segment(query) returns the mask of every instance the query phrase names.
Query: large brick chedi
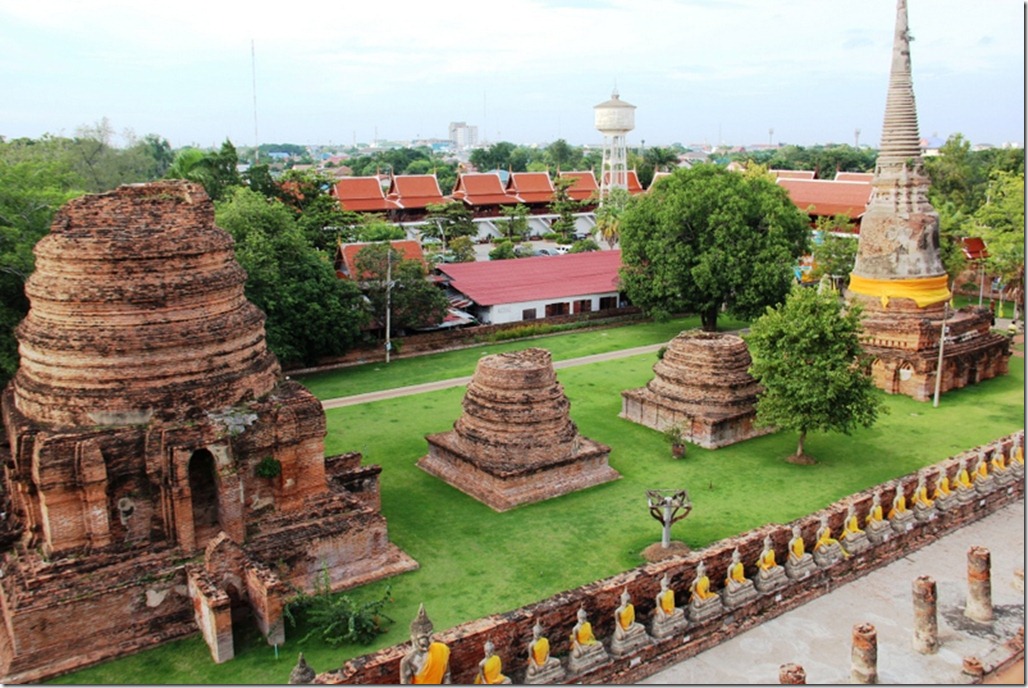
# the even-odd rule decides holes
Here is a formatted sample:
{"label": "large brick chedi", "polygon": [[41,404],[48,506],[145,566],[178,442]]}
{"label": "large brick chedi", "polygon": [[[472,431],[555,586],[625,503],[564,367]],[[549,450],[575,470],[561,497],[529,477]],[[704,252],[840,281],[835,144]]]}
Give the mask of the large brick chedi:
{"label": "large brick chedi", "polygon": [[463,399],[463,415],[455,422],[453,431],[426,436],[430,453],[418,461],[418,466],[498,511],[504,511],[521,504],[539,501],[619,478],[619,474],[608,464],[609,447],[581,436],[569,415],[570,403],[555,375],[550,353],[543,349],[530,349],[487,356],[481,358]]}
{"label": "large brick chedi", "polygon": [[653,367],[654,377],[645,387],[622,391],[622,418],[662,431],[674,426],[681,429],[683,439],[707,448],[717,448],[771,432],[773,428],[761,428],[754,425],[759,385],[749,372],[751,357],[743,338],[733,334],[689,331],[681,333],[669,342],[663,355]]}
{"label": "large brick chedi", "polygon": [[951,294],[939,251],[939,216],[926,198],[930,181],[924,170],[911,75],[910,46],[906,0],[898,0],[892,61],[880,150],[872,183],[872,195],[862,219],[856,263],[852,272],[847,299],[864,307],[865,350],[874,357],[872,373],[876,385],[887,392],[907,395],[923,401],[933,397],[943,322],[946,318],[947,337],[944,343],[940,393],[1006,373],[1010,353],[1008,339],[990,331],[990,315],[981,309],[967,308],[950,314],[947,307]]}
{"label": "large brick chedi", "polygon": [[271,644],[283,641],[282,606],[293,587],[310,590],[322,575],[337,590],[415,567],[416,563],[389,542],[385,520],[378,511],[378,466],[361,466],[359,455],[324,457],[325,418],[320,403],[302,386],[283,378],[277,359],[265,346],[263,314],[243,297],[245,274],[234,258],[232,238],[214,225],[213,205],[200,186],[182,181],[129,186],[72,201],[58,211],[49,234],[36,245],[36,270],[25,285],[31,311],[17,329],[21,362],[16,375],[3,393],[5,522],[0,598],[4,617],[0,629],[0,673],[7,682],[36,680],[201,630],[217,662],[232,658],[233,620],[251,619]]}

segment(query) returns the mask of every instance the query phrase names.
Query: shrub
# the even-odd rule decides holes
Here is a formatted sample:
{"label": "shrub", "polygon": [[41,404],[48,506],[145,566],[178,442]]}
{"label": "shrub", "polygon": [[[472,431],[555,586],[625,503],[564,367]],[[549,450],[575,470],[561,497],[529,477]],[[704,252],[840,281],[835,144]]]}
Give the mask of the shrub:
{"label": "shrub", "polygon": [[255,466],[255,473],[258,477],[271,479],[277,477],[281,474],[282,468],[280,461],[271,456],[266,456]]}

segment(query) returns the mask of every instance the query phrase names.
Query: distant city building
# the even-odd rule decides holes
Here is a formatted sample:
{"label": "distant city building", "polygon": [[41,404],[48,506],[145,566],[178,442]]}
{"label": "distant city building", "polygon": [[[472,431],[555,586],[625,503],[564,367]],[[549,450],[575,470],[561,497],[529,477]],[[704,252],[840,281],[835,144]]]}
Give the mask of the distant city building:
{"label": "distant city building", "polygon": [[469,125],[465,122],[451,122],[449,126],[449,138],[456,150],[461,150],[473,147],[478,144],[478,127],[475,125]]}

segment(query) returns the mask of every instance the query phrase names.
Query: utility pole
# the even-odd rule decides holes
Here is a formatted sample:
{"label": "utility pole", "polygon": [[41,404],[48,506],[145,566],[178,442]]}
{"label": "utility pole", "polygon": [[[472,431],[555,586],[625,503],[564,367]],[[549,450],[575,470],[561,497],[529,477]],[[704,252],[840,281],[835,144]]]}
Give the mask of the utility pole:
{"label": "utility pole", "polygon": [[385,363],[390,363],[391,341],[390,331],[391,329],[391,291],[393,284],[391,277],[391,262],[392,248],[391,243],[387,245],[387,269],[386,292],[385,335]]}
{"label": "utility pole", "polygon": [[944,305],[944,316],[941,327],[939,346],[939,354],[938,358],[934,394],[933,407],[938,407],[940,394],[945,340],[947,331],[948,310],[949,306],[948,301]]}

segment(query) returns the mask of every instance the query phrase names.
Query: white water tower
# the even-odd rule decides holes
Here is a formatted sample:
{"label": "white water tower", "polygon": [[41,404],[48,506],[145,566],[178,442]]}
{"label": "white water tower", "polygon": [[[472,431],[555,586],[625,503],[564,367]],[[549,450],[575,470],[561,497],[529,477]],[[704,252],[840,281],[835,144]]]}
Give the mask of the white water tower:
{"label": "white water tower", "polygon": [[634,114],[635,106],[621,100],[616,89],[612,93],[611,99],[594,107],[596,129],[604,135],[604,143],[600,185],[600,202],[605,199],[612,188],[628,189],[627,149],[626,136],[628,132],[634,129]]}

